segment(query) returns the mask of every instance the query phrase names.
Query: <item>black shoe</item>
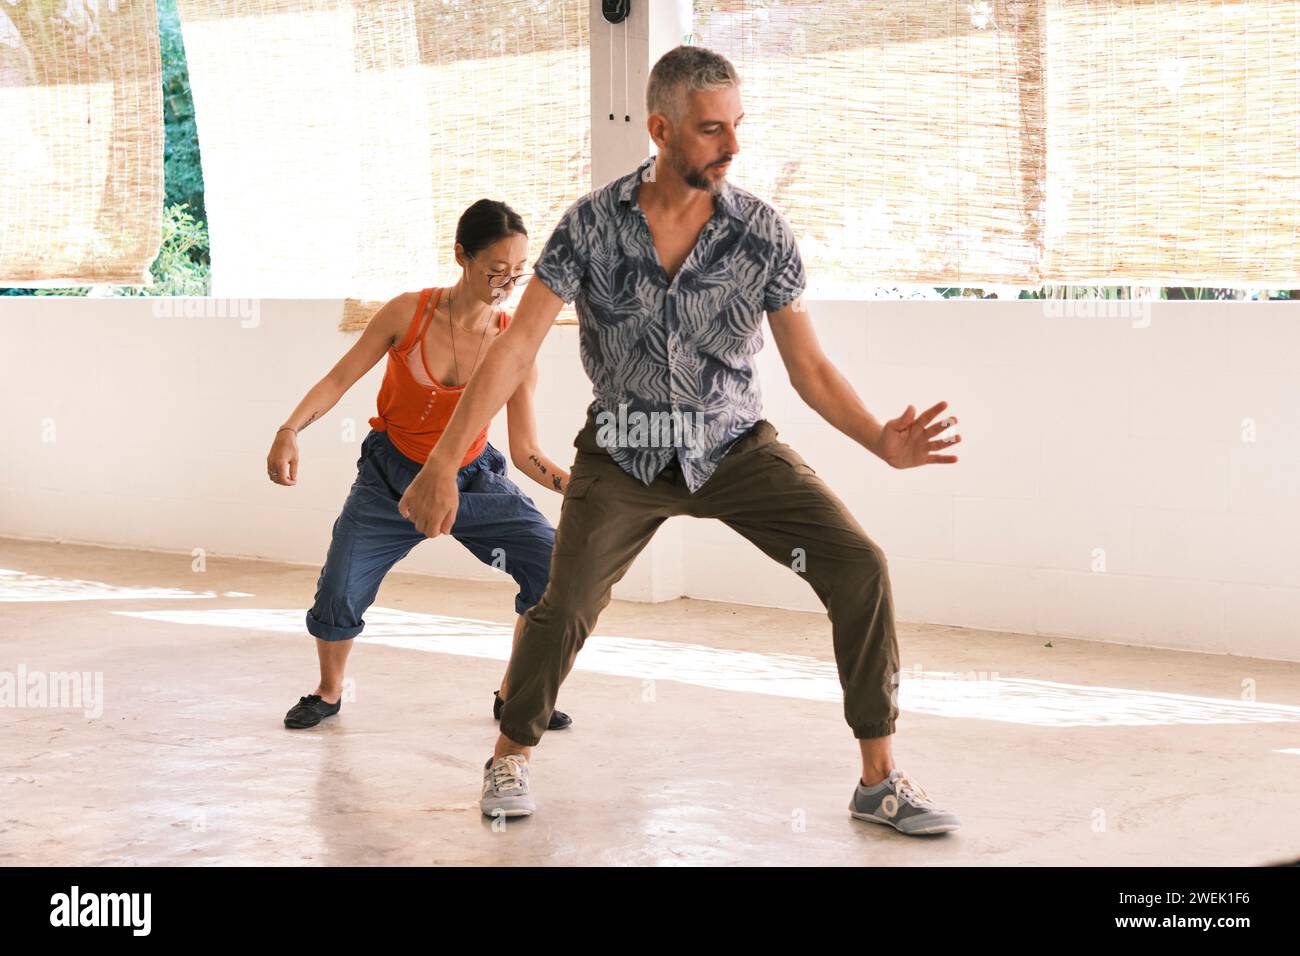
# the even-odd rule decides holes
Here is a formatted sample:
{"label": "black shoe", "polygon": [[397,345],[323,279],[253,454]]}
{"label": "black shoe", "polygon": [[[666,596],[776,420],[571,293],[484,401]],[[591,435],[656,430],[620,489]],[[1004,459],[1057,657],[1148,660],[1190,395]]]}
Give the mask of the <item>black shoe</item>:
{"label": "black shoe", "polygon": [[284,719],[285,726],[294,729],[303,729],[316,726],[322,719],[337,714],[341,708],[341,696],[339,701],[333,704],[326,703],[320,695],[312,694],[301,698],[296,706],[290,709]]}
{"label": "black shoe", "polygon": [[[569,727],[572,723],[572,719],[566,714],[555,709],[551,715],[547,730],[560,730]],[[499,691],[494,691],[494,703],[493,707],[494,719],[498,721],[501,719],[501,714],[504,702],[499,695]]]}

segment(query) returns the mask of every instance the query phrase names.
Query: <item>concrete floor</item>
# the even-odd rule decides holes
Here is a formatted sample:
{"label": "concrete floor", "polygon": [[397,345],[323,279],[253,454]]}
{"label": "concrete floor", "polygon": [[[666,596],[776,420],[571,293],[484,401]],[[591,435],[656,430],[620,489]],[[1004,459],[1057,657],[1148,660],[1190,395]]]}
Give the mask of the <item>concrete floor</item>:
{"label": "concrete floor", "polygon": [[513,586],[394,573],[384,584],[366,633],[350,659],[355,700],[315,731],[287,731],[281,716],[316,680],[314,645],[300,625],[318,569],[216,558],[195,574],[189,556],[0,539],[0,673],[101,672],[104,696],[77,709],[30,705],[0,710],[0,864],[356,864],[1251,865],[1300,857],[1300,664],[1115,646],[939,626],[899,625],[905,677],[895,754],[899,765],[965,823],[958,833],[918,839],[849,818],[846,808],[858,769],[857,749],[841,716],[827,621],[822,615],[685,600],[656,605],[613,602],[560,695],[575,727],[546,737],[533,762],[538,815],[497,828],[477,810],[482,767],[496,734],[489,710],[508,646]]}

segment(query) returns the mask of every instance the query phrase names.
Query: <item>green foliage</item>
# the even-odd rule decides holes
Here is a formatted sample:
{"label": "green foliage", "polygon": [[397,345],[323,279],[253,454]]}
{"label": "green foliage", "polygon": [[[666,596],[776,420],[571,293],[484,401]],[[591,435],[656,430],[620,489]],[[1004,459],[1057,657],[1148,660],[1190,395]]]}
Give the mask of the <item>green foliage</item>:
{"label": "green foliage", "polygon": [[209,242],[206,224],[193,216],[185,204],[168,205],[164,215],[162,245],[150,271],[154,281],[150,286],[140,289],[121,287],[114,290],[117,295],[174,296],[206,296],[210,288]]}
{"label": "green foliage", "polygon": [[157,0],[161,49],[165,137],[164,170],[167,207],[186,204],[198,220],[206,220],[200,149],[181,28],[175,0]]}

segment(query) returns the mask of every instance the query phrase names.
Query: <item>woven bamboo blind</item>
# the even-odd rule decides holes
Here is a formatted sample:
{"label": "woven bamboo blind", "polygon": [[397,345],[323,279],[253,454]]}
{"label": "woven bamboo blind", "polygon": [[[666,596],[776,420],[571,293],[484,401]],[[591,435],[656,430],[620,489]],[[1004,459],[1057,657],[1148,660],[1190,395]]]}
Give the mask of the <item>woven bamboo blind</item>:
{"label": "woven bamboo blind", "polygon": [[729,56],[741,72],[746,117],[732,178],[784,210],[799,234],[814,293],[859,297],[883,281],[956,285],[1068,283],[1296,286],[1300,268],[1300,0],[1013,0],[795,3],[787,0],[695,0],[697,41]]}
{"label": "woven bamboo blind", "polygon": [[[953,285],[1123,282],[1188,285],[1300,285],[1300,0],[822,0],[695,0],[696,41],[727,54],[741,71],[747,115],[732,179],[776,204],[796,226],[816,295],[859,296],[881,281]],[[506,200],[523,214],[538,249],[561,212],[590,182],[586,0],[179,0],[203,147],[216,295],[345,297],[348,325],[359,325],[394,290],[452,281],[454,222],[466,205],[484,196]],[[160,239],[162,129],[156,15],[150,0],[0,0],[0,283],[35,286],[144,283]]]}
{"label": "woven bamboo blind", "polygon": [[783,210],[797,232],[814,294],[859,298],[880,280],[958,285],[980,283],[1037,284],[1043,226],[1044,143],[1043,22],[1040,0],[973,5],[945,0],[789,2],[785,0],[695,0],[696,41],[727,56],[740,71],[745,118],[740,127],[741,149],[730,178]]}
{"label": "woven bamboo blind", "polygon": [[590,181],[588,13],[586,0],[491,2],[487,0],[179,0],[201,141],[212,244],[214,295],[347,298],[344,327],[363,325],[379,302],[400,291],[453,282],[459,273],[453,255],[455,225],[463,210],[481,197],[504,200],[519,212],[530,232],[530,258],[535,257],[554,223]]}
{"label": "woven bamboo blind", "polygon": [[1300,3],[1295,0],[1109,0],[1049,0],[1048,211],[1044,273],[1052,283],[1122,280],[1133,284],[1223,286],[1275,284],[1294,288],[1300,275]]}
{"label": "woven bamboo blind", "polygon": [[144,285],[150,281],[148,271],[161,245],[163,192],[163,135],[158,27],[154,0],[79,0],[75,4],[38,0],[0,0],[0,268],[0,286],[51,287],[92,284]]}

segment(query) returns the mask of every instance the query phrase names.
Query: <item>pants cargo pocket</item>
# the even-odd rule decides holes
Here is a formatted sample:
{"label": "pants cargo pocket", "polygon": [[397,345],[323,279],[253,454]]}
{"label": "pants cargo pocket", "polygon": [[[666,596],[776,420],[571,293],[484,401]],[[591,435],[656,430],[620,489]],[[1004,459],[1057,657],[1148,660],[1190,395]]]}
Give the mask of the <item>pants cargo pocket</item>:
{"label": "pants cargo pocket", "polygon": [[580,474],[571,478],[566,488],[562,505],[560,521],[556,529],[555,554],[571,554],[579,552],[591,531],[589,493],[601,476],[594,474]]}

